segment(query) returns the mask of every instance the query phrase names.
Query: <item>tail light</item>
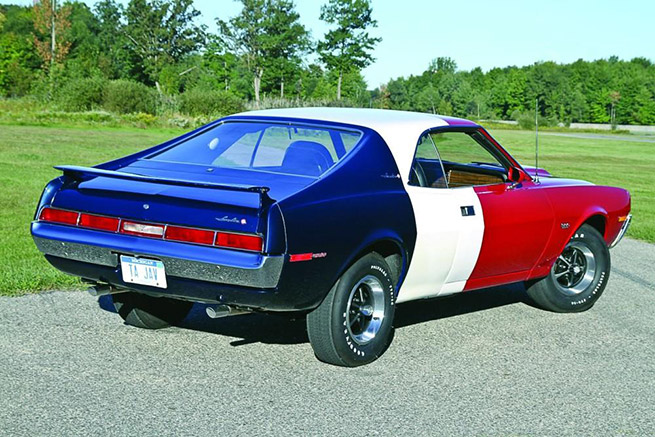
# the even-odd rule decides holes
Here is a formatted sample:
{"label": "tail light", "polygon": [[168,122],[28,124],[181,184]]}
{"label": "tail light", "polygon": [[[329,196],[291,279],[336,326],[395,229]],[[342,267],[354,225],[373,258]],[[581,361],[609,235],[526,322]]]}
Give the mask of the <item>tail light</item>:
{"label": "tail light", "polygon": [[259,252],[263,250],[263,238],[258,235],[240,234],[162,224],[135,222],[117,218],[77,212],[48,207],[44,207],[39,214],[39,221],[70,225],[88,229],[101,230],[116,233],[161,239],[186,243],[190,243],[227,248]]}
{"label": "tail light", "polygon": [[229,248],[235,248],[253,251],[262,251],[263,247],[263,240],[261,236],[255,235],[233,234],[229,233],[217,232],[215,244],[217,246]]}
{"label": "tail light", "polygon": [[167,226],[165,233],[165,239],[170,240],[195,243],[208,245],[212,245],[214,241],[215,232],[206,230],[187,228],[175,226]]}
{"label": "tail light", "polygon": [[117,232],[120,221],[119,219],[111,217],[100,216],[82,213],[79,220],[78,226],[82,227],[113,232]]}
{"label": "tail light", "polygon": [[78,219],[80,214],[77,212],[63,210],[46,207],[47,208],[43,208],[39,216],[39,220],[57,223],[73,225],[77,225]]}

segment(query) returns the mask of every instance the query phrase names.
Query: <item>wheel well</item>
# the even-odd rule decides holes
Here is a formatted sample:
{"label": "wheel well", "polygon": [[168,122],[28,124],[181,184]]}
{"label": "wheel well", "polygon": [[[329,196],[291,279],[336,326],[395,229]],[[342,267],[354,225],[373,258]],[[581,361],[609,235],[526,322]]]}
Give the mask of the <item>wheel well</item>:
{"label": "wheel well", "polygon": [[584,224],[588,224],[593,227],[604,237],[605,235],[605,231],[606,223],[605,218],[601,215],[594,215],[586,220]]}
{"label": "wheel well", "polygon": [[393,276],[393,283],[397,288],[403,267],[403,257],[402,250],[398,244],[392,241],[384,240],[375,243],[362,252],[361,256],[367,253],[375,252],[381,255],[387,263]]}

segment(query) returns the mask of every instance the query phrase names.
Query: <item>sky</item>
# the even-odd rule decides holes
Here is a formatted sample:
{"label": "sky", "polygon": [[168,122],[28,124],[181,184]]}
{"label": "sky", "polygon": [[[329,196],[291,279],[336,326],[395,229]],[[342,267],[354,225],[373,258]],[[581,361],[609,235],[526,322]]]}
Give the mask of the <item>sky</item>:
{"label": "sky", "polygon": [[[637,57],[644,57],[655,61],[655,0],[540,0],[478,0],[456,1],[422,0],[372,0],[373,14],[379,25],[370,34],[383,38],[374,51],[375,62],[362,72],[371,89],[394,78],[421,74],[428,66],[431,60],[441,56],[447,56],[455,60],[460,70],[469,70],[479,66],[485,71],[495,67],[522,66],[541,61],[572,62],[578,59],[593,60],[614,55],[627,60]],[[210,31],[216,31],[215,18],[229,19],[240,11],[240,3],[233,0],[194,0],[194,5],[201,13],[200,22],[207,25]],[[294,0],[301,20],[316,41],[328,30],[327,25],[319,20],[320,6],[328,0]],[[2,4],[32,5],[32,0],[0,0]],[[84,0],[91,6],[95,0]],[[117,0],[125,4],[128,0]]]}

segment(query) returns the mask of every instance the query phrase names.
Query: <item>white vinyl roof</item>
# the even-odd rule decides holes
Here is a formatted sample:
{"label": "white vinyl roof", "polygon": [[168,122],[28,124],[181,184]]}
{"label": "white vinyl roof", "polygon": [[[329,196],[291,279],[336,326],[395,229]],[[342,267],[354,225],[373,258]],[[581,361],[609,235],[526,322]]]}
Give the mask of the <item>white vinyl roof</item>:
{"label": "white vinyl roof", "polygon": [[447,121],[438,115],[392,110],[357,108],[339,108],[328,107],[324,108],[293,108],[258,110],[240,113],[234,115],[290,118],[294,118],[341,123],[365,127],[375,130],[386,142],[404,179],[409,175],[416,146],[421,134],[429,129],[450,125]]}

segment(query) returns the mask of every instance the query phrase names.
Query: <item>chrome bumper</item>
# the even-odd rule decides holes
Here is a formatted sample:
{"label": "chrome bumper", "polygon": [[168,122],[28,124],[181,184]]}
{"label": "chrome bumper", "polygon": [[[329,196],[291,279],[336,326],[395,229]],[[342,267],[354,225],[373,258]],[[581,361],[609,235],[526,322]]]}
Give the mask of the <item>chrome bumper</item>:
{"label": "chrome bumper", "polygon": [[627,218],[623,224],[621,229],[619,233],[615,239],[609,246],[610,249],[614,248],[622,239],[626,233],[630,225],[632,218],[632,214],[628,214]]}
{"label": "chrome bumper", "polygon": [[253,268],[242,268],[143,253],[127,253],[123,250],[113,249],[94,245],[60,241],[34,236],[34,240],[37,247],[44,254],[76,261],[117,268],[119,264],[118,253],[159,259],[164,263],[166,274],[171,276],[215,283],[260,288],[275,288],[278,284],[284,262],[284,256],[263,256],[261,264]]}

